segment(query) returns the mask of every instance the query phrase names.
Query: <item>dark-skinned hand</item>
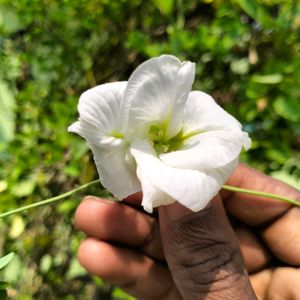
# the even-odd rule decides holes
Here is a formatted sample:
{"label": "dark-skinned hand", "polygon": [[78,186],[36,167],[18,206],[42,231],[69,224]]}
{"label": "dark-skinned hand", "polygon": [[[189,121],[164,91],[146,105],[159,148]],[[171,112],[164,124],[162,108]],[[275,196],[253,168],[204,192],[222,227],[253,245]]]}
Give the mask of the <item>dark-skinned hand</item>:
{"label": "dark-skinned hand", "polygon": [[[155,214],[149,215],[140,210],[141,194],[135,194],[118,203],[89,196],[84,199],[76,211],[75,226],[88,236],[81,244],[78,254],[80,263],[91,273],[99,276],[108,282],[119,286],[133,296],[141,300],[218,299],[226,300],[231,299],[296,300],[300,298],[300,208],[279,201],[222,190],[206,209],[195,214],[177,203],[159,207]],[[241,164],[226,183],[230,185],[277,194],[300,201],[300,192],[253,169]]]}

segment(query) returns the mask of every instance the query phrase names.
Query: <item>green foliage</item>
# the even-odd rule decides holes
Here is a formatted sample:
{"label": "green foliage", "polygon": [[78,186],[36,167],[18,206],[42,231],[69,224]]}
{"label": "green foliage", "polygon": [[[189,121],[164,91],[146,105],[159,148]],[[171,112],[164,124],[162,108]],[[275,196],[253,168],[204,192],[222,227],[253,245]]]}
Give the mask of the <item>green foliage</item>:
{"label": "green foliage", "polygon": [[10,253],[2,257],[0,257],[0,271],[3,268],[13,259],[14,253]]}
{"label": "green foliage", "polygon": [[[126,80],[134,68],[148,57],[169,53],[198,63],[194,88],[208,92],[225,108],[239,119],[254,141],[252,150],[243,154],[242,159],[260,169],[295,185],[299,184],[300,170],[300,61],[299,52],[300,6],[298,0],[285,1],[281,0],[236,0],[226,1],[220,0],[186,1],[178,0],[158,1],[135,0],[131,1],[85,0],[37,0],[0,0],[0,212],[5,211],[68,191],[77,184],[82,184],[95,178],[96,172],[90,155],[84,142],[79,138],[67,133],[66,129],[77,117],[76,107],[79,95],[87,88],[109,81]],[[0,220],[0,253],[16,252],[15,259],[3,270],[4,278],[12,284],[8,294],[11,299],[90,299],[92,294],[99,293],[113,299],[129,299],[125,294],[102,283],[98,285],[73,261],[82,236],[72,229],[72,218],[81,194],[63,203],[34,210],[16,217]],[[107,196],[107,192],[100,188],[92,188],[86,193]]]}
{"label": "green foliage", "polygon": [[[14,253],[12,252],[2,257],[0,257],[0,270],[6,266],[6,265],[10,263],[10,262],[13,258],[14,257]],[[0,300],[5,300],[7,297],[7,293],[6,288],[8,287],[8,283],[4,281],[0,281]]]}

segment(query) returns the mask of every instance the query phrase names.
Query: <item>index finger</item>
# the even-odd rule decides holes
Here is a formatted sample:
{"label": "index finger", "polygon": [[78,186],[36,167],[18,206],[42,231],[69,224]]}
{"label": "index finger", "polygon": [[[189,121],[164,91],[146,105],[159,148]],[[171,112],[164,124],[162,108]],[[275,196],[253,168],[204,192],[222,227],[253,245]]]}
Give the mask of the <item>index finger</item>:
{"label": "index finger", "polygon": [[[253,225],[263,225],[272,221],[283,215],[291,208],[291,204],[286,203],[281,201],[268,198],[222,190],[221,195],[227,212],[246,224]],[[240,164],[234,173],[226,183],[230,185],[247,189],[276,194],[298,201],[300,201],[300,192],[294,188],[284,183],[274,179],[250,167],[243,164]]]}

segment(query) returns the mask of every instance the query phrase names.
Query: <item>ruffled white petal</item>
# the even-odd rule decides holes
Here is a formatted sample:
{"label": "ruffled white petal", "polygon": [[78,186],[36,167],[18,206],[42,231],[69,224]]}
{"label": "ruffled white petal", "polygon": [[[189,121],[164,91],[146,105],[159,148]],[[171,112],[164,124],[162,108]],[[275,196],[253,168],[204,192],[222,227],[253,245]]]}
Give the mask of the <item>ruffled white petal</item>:
{"label": "ruffled white petal", "polygon": [[171,137],[177,134],[181,129],[184,111],[184,107],[194,79],[195,73],[195,65],[190,62],[185,62],[181,63],[178,59],[173,56],[168,55],[164,55],[157,58],[151,59],[140,65],[133,73],[130,78],[126,89],[122,108],[123,114],[123,124],[128,124],[128,129],[127,136],[130,138],[136,138],[137,134],[141,137],[149,127],[150,124],[157,123],[166,127],[166,133],[167,137]]}
{"label": "ruffled white petal", "polygon": [[217,130],[215,131],[208,131],[200,134],[192,138],[179,150],[163,154],[160,155],[160,159],[169,166],[187,169],[200,170],[206,170],[212,168],[219,168],[229,163],[233,160],[238,157],[242,148],[244,139],[248,137],[246,134],[240,131],[229,131]]}
{"label": "ruffled white petal", "polygon": [[216,103],[212,97],[205,93],[200,91],[192,91],[189,95],[185,108],[184,113],[184,122],[183,126],[187,131],[192,131],[200,129],[205,131],[218,130],[234,130],[241,129],[241,125],[234,117],[229,114],[224,110]]}
{"label": "ruffled white petal", "polygon": [[71,132],[76,133],[84,138],[88,141],[88,143],[103,147],[118,146],[124,143],[123,139],[110,136],[101,132],[101,129],[91,124],[84,121],[85,120],[81,120],[74,123],[70,126],[69,125],[68,131]]}
{"label": "ruffled white petal", "polygon": [[229,163],[238,157],[242,148],[248,149],[251,145],[251,141],[247,133],[242,131],[240,123],[216,104],[212,98],[206,94],[201,92],[192,92],[188,99],[185,112],[184,125],[185,134],[195,132],[199,132],[185,141],[180,150],[160,155],[161,160],[170,166],[189,169],[204,170],[221,167]]}
{"label": "ruffled white petal", "polygon": [[170,204],[175,202],[175,200],[160,190],[152,184],[152,183],[145,174],[141,171],[139,167],[137,169],[137,175],[141,183],[143,193],[143,197],[141,205],[142,205],[146,212],[152,213],[154,207],[157,207],[161,205],[165,205]]}
{"label": "ruffled white petal", "polygon": [[[157,158],[156,153],[148,142],[139,140],[134,142],[131,149],[131,152],[135,159],[140,170],[143,174],[155,187],[188,208],[194,211],[198,211],[204,208],[214,196],[215,196],[230,174],[227,173],[235,167],[235,161],[231,164],[227,172],[225,169],[217,170],[217,169],[204,172],[193,170],[174,168],[167,165]],[[147,186],[147,182],[143,184]]]}
{"label": "ruffled white petal", "polygon": [[77,133],[86,139],[91,144],[99,146],[105,146],[109,145],[114,146],[118,145],[122,142],[122,138],[118,138],[118,134],[122,133],[124,129],[121,127],[120,114],[120,108],[125,88],[126,88],[127,82],[115,82],[101,85],[91,89],[83,93],[80,98],[78,107],[79,115],[79,121],[71,125],[68,129],[68,131]]}
{"label": "ruffled white petal", "polygon": [[133,160],[129,160],[128,156],[129,154],[127,148],[123,145],[120,147],[116,147],[109,149],[104,148],[93,145],[89,145],[92,151],[94,156],[94,160],[97,168],[100,179],[102,185],[106,188],[119,200],[123,199],[128,196],[141,190],[141,186],[139,181],[136,175],[136,166]]}

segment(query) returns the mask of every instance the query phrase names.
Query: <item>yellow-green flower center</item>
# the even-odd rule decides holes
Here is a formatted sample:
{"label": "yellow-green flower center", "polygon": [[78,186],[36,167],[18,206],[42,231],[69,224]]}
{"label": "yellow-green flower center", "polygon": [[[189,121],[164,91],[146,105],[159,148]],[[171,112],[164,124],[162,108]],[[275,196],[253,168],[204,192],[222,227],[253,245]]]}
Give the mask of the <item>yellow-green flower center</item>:
{"label": "yellow-green flower center", "polygon": [[201,133],[205,131],[201,130],[196,130],[188,132],[184,132],[183,128],[176,136],[175,136],[171,138],[167,138],[167,126],[158,124],[159,123],[155,123],[150,126],[148,134],[149,139],[152,143],[152,145],[158,155],[164,153],[166,153],[174,151],[181,149],[185,141],[189,138],[193,136]]}

